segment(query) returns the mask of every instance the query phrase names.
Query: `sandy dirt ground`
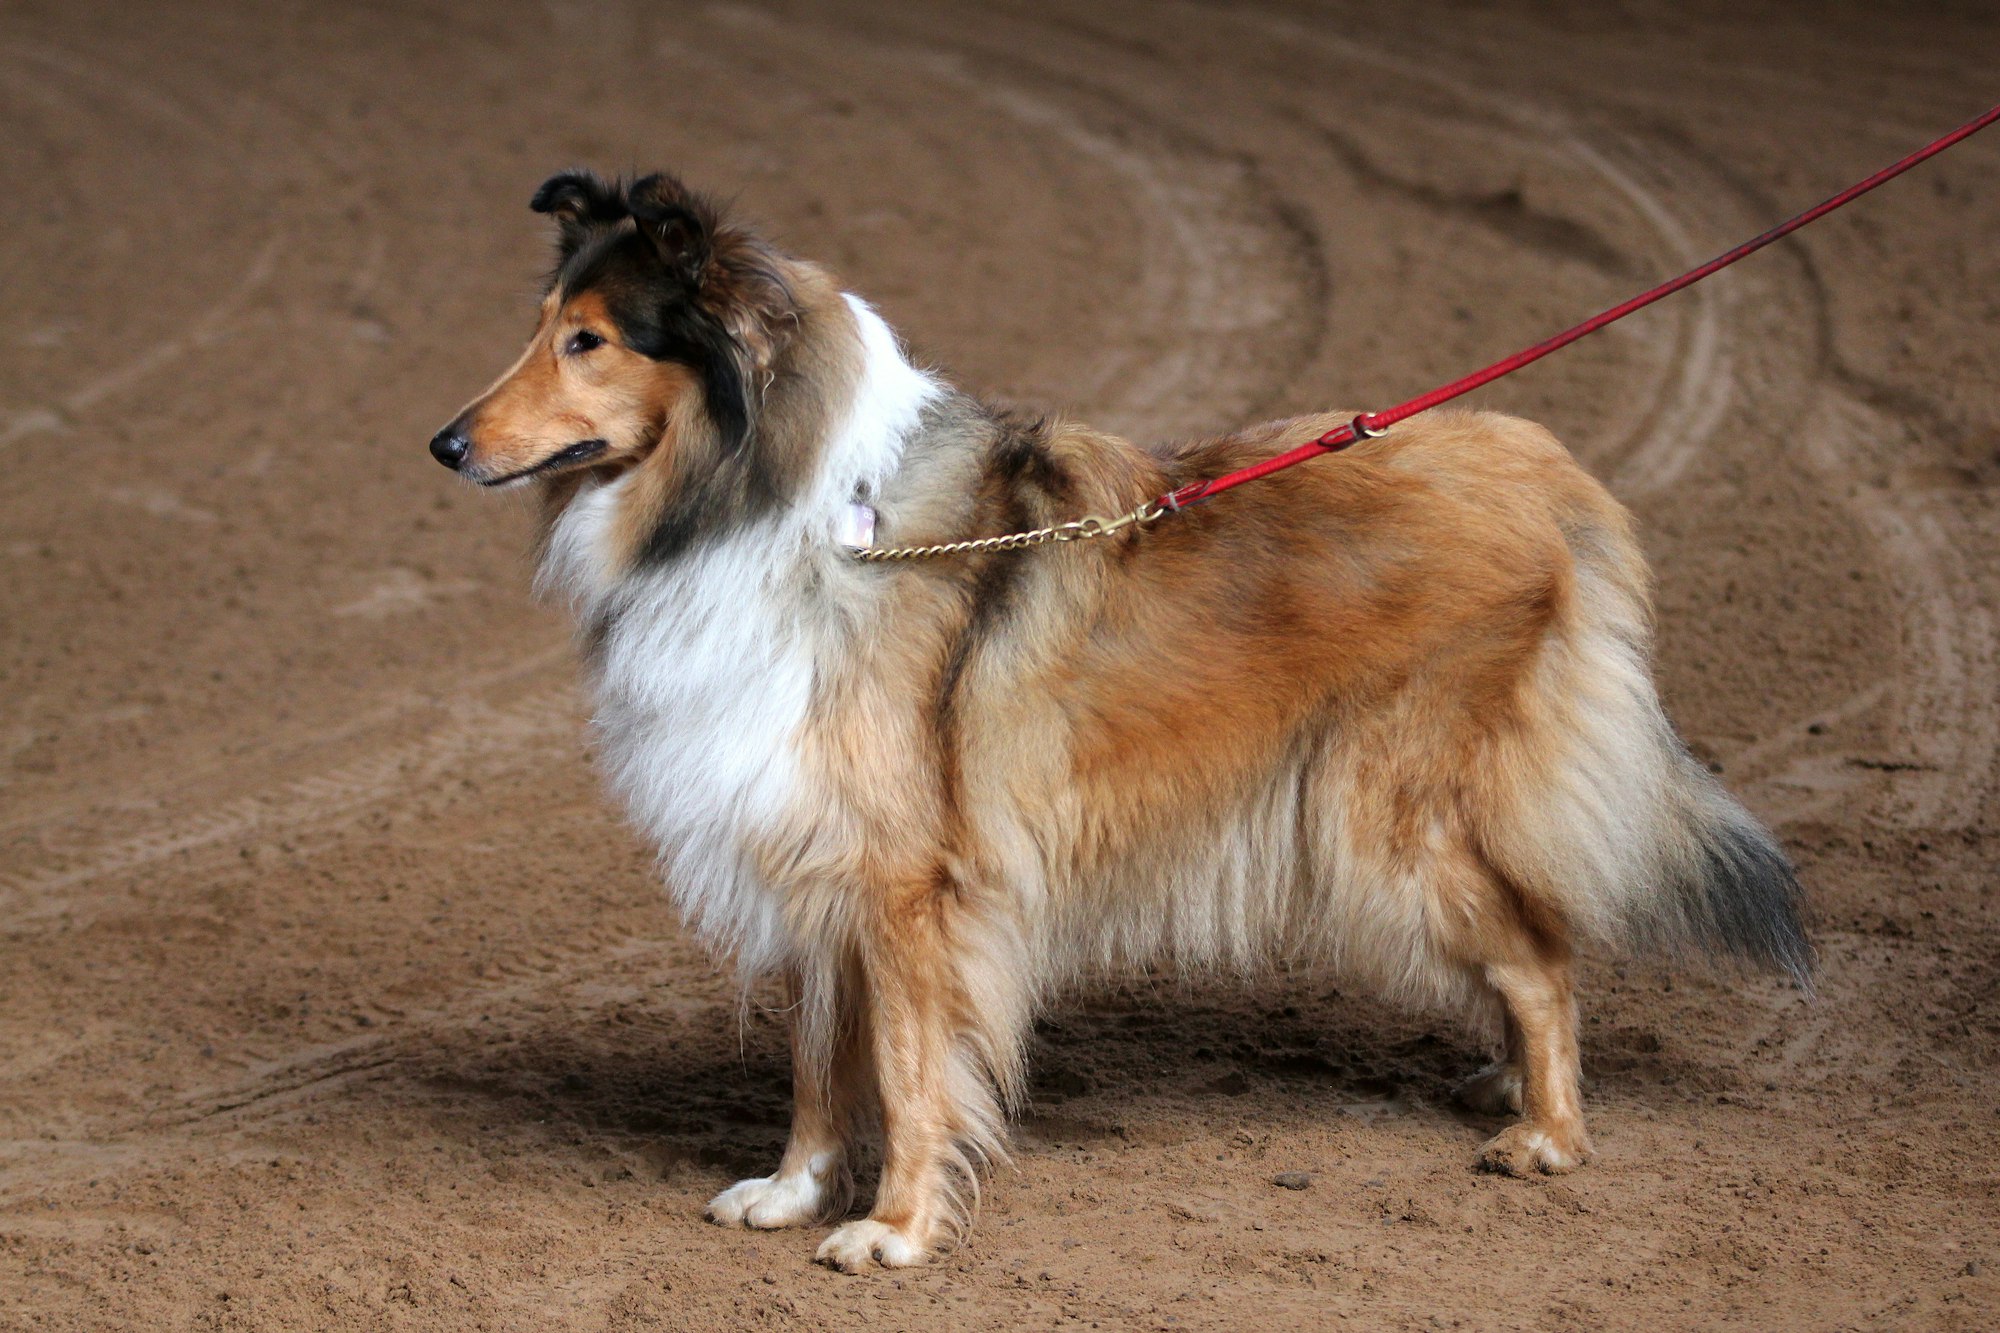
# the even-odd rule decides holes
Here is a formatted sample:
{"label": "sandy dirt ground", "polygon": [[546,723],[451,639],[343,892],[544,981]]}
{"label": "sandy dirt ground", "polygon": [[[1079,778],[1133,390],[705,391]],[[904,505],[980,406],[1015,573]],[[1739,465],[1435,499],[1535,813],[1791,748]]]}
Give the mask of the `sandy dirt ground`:
{"label": "sandy dirt ground", "polygon": [[1033,1100],[972,1244],[923,1272],[844,1278],[808,1263],[819,1233],[730,1233],[699,1218],[717,1188],[773,1164],[788,1112],[780,1025],[692,946],[590,770],[566,626],[528,597],[526,508],[460,488],[424,454],[427,436],[511,357],[529,324],[547,241],[524,201],[552,168],[673,166],[839,271],[960,382],[1148,436],[1199,432],[1306,408],[1387,404],[1542,335],[1835,189],[1992,101],[2000,22],[1992,7],[1724,4],[1089,5],[169,4],[15,0],[0,19],[0,1327],[45,1329],[1234,1328],[1994,1328],[2000,1309],[2000,246],[2000,133],[1973,142],[1786,246],[1483,395],[1552,425],[1637,513],[1660,578],[1662,685],[1693,746],[1783,835],[1813,890],[1822,994],[1605,958],[1589,966],[1584,1050],[1599,1162],[1563,1180],[1503,1181],[1471,1165],[1494,1124],[1453,1110],[1447,1093],[1484,1053],[1449,1017],[1390,1011],[1328,978],[1125,978],[1065,1003],[1039,1029]]}

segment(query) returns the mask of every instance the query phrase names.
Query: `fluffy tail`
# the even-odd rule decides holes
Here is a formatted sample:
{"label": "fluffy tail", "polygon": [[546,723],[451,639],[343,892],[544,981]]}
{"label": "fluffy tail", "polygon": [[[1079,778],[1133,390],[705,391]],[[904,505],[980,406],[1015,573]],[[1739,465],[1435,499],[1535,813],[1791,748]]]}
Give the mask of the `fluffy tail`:
{"label": "fluffy tail", "polygon": [[1539,770],[1544,779],[1513,791],[1512,813],[1486,845],[1487,858],[1517,889],[1553,907],[1579,935],[1622,950],[1674,953],[1698,951],[1780,969],[1809,990],[1814,958],[1801,921],[1802,893],[1795,872],[1774,838],[1685,748],[1662,712],[1642,670],[1632,670],[1581,708],[1566,709],[1573,727],[1561,759]]}
{"label": "fluffy tail", "polygon": [[1801,921],[1802,893],[1794,869],[1773,836],[1707,772],[1675,737],[1657,850],[1663,894],[1632,920],[1641,943],[1670,947],[1692,944],[1708,952],[1782,970],[1810,992],[1814,957]]}
{"label": "fluffy tail", "polygon": [[1511,812],[1486,849],[1489,858],[1517,887],[1550,903],[1579,934],[1618,947],[1677,952],[1692,948],[1782,970],[1809,990],[1814,959],[1801,922],[1802,895],[1794,870],[1771,834],[1689,753],[1665,714],[1651,678],[1647,575],[1621,510],[1593,487],[1594,507],[1564,525],[1577,565],[1569,622],[1549,643],[1527,695],[1527,715],[1542,722],[1539,742],[1497,752],[1485,771],[1510,787],[1498,805]]}

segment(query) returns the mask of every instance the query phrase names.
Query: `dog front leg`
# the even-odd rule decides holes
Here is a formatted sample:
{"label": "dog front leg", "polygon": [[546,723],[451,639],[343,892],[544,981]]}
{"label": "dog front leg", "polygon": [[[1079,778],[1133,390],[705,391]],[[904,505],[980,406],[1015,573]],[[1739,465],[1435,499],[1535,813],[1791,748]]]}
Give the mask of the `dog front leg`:
{"label": "dog front leg", "polygon": [[[853,1195],[847,1140],[852,1129],[867,1053],[851,1004],[842,1005],[841,987],[831,981],[809,986],[795,970],[786,977],[794,1100],[793,1119],[787,1146],[776,1172],[771,1176],[741,1180],[710,1200],[706,1215],[717,1224],[769,1229],[812,1224],[845,1211]],[[817,994],[819,986],[829,987],[829,994]]]}
{"label": "dog front leg", "polygon": [[873,1262],[889,1267],[909,1266],[929,1259],[958,1216],[956,1187],[970,1170],[957,1148],[977,1110],[959,1103],[971,1090],[954,1077],[954,1016],[958,1011],[957,966],[946,921],[947,905],[934,887],[928,886],[879,916],[862,951],[862,971],[868,1006],[868,1028],[882,1119],[884,1168],[870,1216],[838,1227],[817,1250],[817,1259],[843,1271],[858,1272]]}

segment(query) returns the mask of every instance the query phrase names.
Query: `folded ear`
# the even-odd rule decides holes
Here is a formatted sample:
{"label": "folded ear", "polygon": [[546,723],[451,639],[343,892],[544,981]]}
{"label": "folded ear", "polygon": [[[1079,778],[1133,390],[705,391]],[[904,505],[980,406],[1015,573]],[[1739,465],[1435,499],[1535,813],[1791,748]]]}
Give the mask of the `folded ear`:
{"label": "folded ear", "polygon": [[625,203],[616,188],[589,172],[573,171],[552,176],[539,187],[530,202],[531,210],[554,217],[558,224],[561,253],[567,259],[594,230],[616,223],[628,215]]}
{"label": "folded ear", "polygon": [[692,289],[700,287],[713,257],[717,218],[713,206],[669,175],[655,174],[637,181],[628,189],[625,203],[640,232],[653,242],[667,268]]}

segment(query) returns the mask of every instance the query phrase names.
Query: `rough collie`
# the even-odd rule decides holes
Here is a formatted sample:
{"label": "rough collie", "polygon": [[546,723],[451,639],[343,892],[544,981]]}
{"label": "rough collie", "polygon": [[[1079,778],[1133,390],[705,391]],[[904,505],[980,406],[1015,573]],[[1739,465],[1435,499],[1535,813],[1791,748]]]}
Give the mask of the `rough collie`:
{"label": "rough collie", "polygon": [[1000,412],[914,365],[879,316],[820,266],[782,254],[667,175],[624,185],[573,172],[546,181],[531,203],[559,227],[559,256],[526,352],[430,442],[436,458],[483,487],[536,483],[541,495],[540,584],[575,607],[608,781],[659,849],[665,880],[692,930],[749,976],[780,976],[788,993],[796,1118],[775,1174],[733,1184],[707,1206],[715,1222],[770,1228],[839,1219],[849,1207],[854,1136],[879,1125],[883,1162],[871,1212],[834,1228],[816,1253],[841,1270],[919,1263],[964,1232],[1020,1091],[1030,1019],[1059,987],[1092,972],[1169,960],[1184,968],[1327,967],[1388,995],[1487,1019],[1505,1049],[1463,1092],[1472,1107],[1520,1116],[1483,1147],[1483,1163],[1504,1173],[1567,1172],[1592,1154],[1580,1107],[1573,955],[1579,946],[1697,946],[1808,975],[1794,874],[1770,835],[1682,747],[1650,683],[1648,574],[1625,512],[1542,427],[1490,413],[1433,411],[1328,461],[1098,542],[863,564],[852,545],[941,543],[1111,513],[1321,434],[1349,413],[1270,423],[1219,438],[1142,446],[1077,424]]}

